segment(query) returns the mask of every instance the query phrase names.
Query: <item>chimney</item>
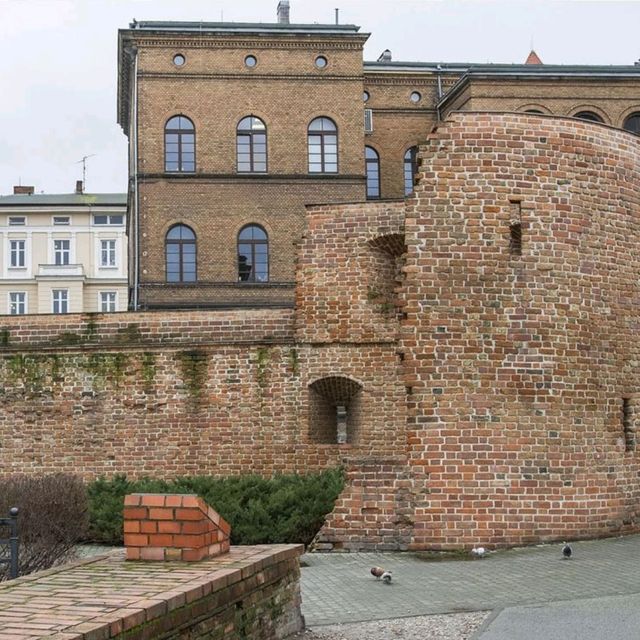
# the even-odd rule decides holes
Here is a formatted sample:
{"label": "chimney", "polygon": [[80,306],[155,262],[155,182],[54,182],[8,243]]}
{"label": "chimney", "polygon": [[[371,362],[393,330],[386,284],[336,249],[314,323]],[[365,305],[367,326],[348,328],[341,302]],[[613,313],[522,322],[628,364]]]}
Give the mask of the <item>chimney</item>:
{"label": "chimney", "polygon": [[290,24],[290,5],[289,0],[280,0],[277,7],[277,20],[279,24]]}
{"label": "chimney", "polygon": [[13,190],[14,195],[33,195],[35,190],[35,186],[15,186],[14,185]]}
{"label": "chimney", "polygon": [[79,195],[82,194],[83,194],[83,181],[81,180],[77,180],[76,183],[75,193]]}

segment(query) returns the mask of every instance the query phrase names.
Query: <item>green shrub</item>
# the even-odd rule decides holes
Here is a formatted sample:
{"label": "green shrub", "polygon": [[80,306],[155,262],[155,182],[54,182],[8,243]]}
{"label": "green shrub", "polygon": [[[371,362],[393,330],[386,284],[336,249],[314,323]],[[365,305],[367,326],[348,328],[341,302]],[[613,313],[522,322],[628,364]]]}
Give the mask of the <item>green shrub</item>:
{"label": "green shrub", "polygon": [[194,493],[201,497],[228,521],[232,529],[231,539],[233,544],[298,543],[308,545],[322,525],[326,516],[331,510],[344,485],[344,477],[341,469],[331,469],[318,474],[300,475],[281,475],[268,479],[254,475],[220,478],[198,476],[166,481],[146,478],[132,482],[121,475],[108,480],[100,478],[88,486],[90,506],[90,537],[92,541],[108,544],[123,544],[122,513],[124,496],[129,493]]}

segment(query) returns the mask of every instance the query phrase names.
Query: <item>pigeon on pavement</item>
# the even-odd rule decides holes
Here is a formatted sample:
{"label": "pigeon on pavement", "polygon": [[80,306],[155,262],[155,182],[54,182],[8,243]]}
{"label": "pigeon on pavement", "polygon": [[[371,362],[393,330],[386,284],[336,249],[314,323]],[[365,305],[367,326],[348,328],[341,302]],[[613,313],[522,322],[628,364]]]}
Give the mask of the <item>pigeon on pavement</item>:
{"label": "pigeon on pavement", "polygon": [[563,557],[566,559],[570,559],[572,556],[572,549],[570,545],[566,543],[565,542],[562,551]]}
{"label": "pigeon on pavement", "polygon": [[390,584],[392,579],[392,572],[390,571],[385,571],[382,575],[382,579],[385,584]]}
{"label": "pigeon on pavement", "polygon": [[482,558],[486,553],[486,549],[483,547],[475,547],[471,550],[471,554],[475,557],[478,558]]}
{"label": "pigeon on pavement", "polygon": [[377,578],[375,579],[380,579],[383,575],[385,572],[383,568],[376,566],[372,568],[371,569],[371,574]]}

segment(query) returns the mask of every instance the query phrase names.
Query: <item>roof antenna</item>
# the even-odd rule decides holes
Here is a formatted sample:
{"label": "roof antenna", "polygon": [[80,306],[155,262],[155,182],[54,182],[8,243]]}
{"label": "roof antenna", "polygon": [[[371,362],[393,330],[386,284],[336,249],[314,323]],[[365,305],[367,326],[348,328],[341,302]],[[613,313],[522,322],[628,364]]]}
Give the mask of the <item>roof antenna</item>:
{"label": "roof antenna", "polygon": [[335,24],[338,25],[339,23],[339,8],[335,8]]}
{"label": "roof antenna", "polygon": [[82,163],[83,167],[83,180],[82,185],[86,192],[86,162],[88,158],[93,157],[97,154],[91,154],[89,155],[84,156],[81,160],[76,162],[76,164]]}

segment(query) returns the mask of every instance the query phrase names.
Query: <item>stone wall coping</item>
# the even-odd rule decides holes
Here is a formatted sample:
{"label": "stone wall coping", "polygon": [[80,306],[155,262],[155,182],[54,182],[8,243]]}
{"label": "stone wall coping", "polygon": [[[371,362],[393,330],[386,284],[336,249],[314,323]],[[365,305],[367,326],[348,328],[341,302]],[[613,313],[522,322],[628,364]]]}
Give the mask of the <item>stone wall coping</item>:
{"label": "stone wall coping", "polygon": [[[21,637],[27,628],[30,639],[45,638],[49,640],[105,640],[119,635],[217,591],[255,575],[276,564],[298,558],[304,551],[304,545],[283,544],[276,545],[234,546],[227,554],[195,563],[177,562],[155,563],[125,562],[123,550],[59,567],[7,582],[0,586],[0,640]],[[20,617],[2,616],[19,605]]]}

